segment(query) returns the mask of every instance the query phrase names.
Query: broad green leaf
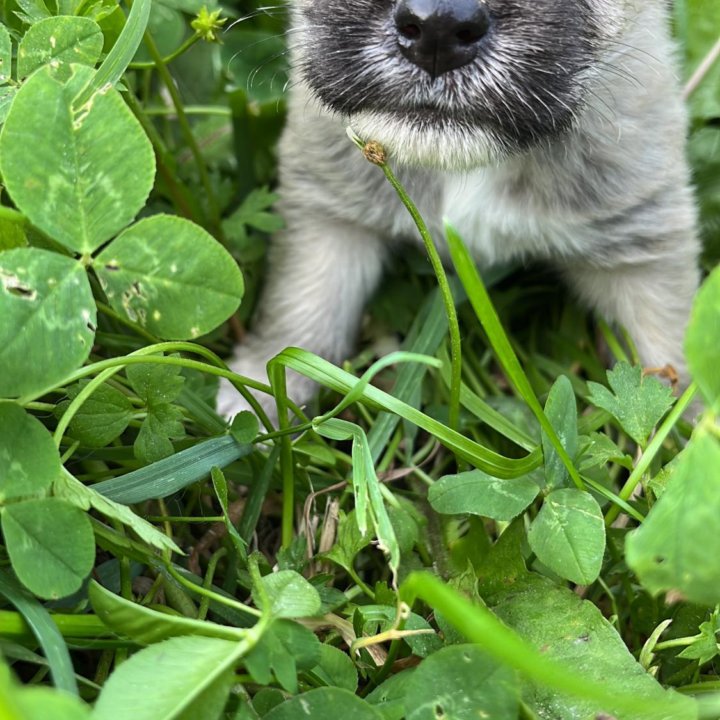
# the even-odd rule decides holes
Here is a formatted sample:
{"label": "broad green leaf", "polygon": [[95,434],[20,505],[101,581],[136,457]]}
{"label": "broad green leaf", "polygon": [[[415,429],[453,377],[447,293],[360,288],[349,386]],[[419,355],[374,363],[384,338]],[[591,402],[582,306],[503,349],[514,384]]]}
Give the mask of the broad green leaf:
{"label": "broad green leaf", "polygon": [[337,720],[338,716],[345,716],[354,720],[384,720],[380,712],[348,690],[340,688],[322,687],[303,693],[277,706],[266,715],[263,720],[297,720],[304,718],[315,720]]}
{"label": "broad green leaf", "polygon": [[720,443],[704,428],[700,427],[679,459],[669,480],[667,487],[640,527],[628,535],[626,541],[626,562],[652,594],[672,590],[694,603],[713,606],[720,601],[720,565],[714,560],[720,556],[720,515],[717,508],[717,500],[720,495]]}
{"label": "broad green leaf", "polygon": [[[5,218],[0,218],[0,252],[11,249],[25,247],[28,245],[27,237],[22,222],[14,222]],[[2,88],[0,88],[0,96],[2,93]],[[2,102],[0,97],[0,103]]]}
{"label": "broad green leaf", "polygon": [[[577,414],[577,406],[571,382],[565,375],[561,375],[555,382],[551,388],[544,409],[548,419],[571,460],[575,460],[578,441]],[[562,487],[568,483],[568,471],[558,454],[546,432],[542,430],[542,441],[546,482],[550,488]]]}
{"label": "broad green leaf", "polygon": [[503,521],[509,521],[519,514],[532,503],[539,491],[538,485],[531,479],[524,477],[504,480],[492,477],[479,470],[473,470],[454,475],[447,475],[439,479],[428,491],[428,499],[433,509],[442,514],[460,514],[469,513]]}
{"label": "broad green leaf", "polygon": [[[109,88],[93,97],[92,103],[77,114],[71,110],[71,101],[81,86],[93,76],[93,70],[80,64],[55,69],[46,67],[33,74],[19,90],[13,102],[0,138],[0,168],[10,195],[18,207],[34,225],[65,246],[79,253],[90,253],[129,223],[143,206],[154,181],[155,163],[152,148],[140,125],[115,89]],[[123,139],[117,142],[110,141],[111,137]]]}
{"label": "broad green leaf", "polygon": [[115,502],[100,494],[91,487],[84,485],[64,469],[54,486],[54,494],[81,509],[86,510],[93,508],[106,517],[122,523],[130,529],[147,544],[159,549],[183,554],[182,550],[177,546],[173,539],[133,512],[129,507]]}
{"label": "broad green leaf", "polygon": [[[0,87],[0,123],[4,123],[5,120],[8,114],[12,103],[17,93],[17,88],[10,86]],[[0,241],[0,249],[2,249],[2,245],[4,241]]]}
{"label": "broad green leaf", "polygon": [[259,422],[254,413],[247,411],[243,411],[235,415],[231,423],[230,432],[237,441],[242,444],[252,442],[258,434],[259,428]]}
{"label": "broad green leaf", "polygon": [[412,668],[392,675],[366,697],[367,702],[376,707],[381,713],[384,720],[405,720],[406,716],[405,709],[407,697],[407,689],[416,669]]}
{"label": "broad green leaf", "polygon": [[64,597],[78,590],[92,568],[95,556],[95,543],[90,521],[83,511],[57,498],[44,498],[15,503],[4,508],[1,517],[7,551],[18,579],[37,596],[49,599]]}
{"label": "broad green leaf", "polygon": [[475,720],[479,718],[517,718],[519,703],[519,689],[515,673],[504,665],[496,661],[475,645],[454,645],[440,650],[424,660],[417,669],[408,684],[406,702],[407,720],[437,720],[441,717],[456,720]]}
{"label": "broad green leaf", "polygon": [[127,600],[111,592],[93,580],[88,589],[89,598],[94,611],[103,623],[116,634],[128,637],[141,645],[150,645],[171,638],[191,635],[239,641],[246,637],[247,631],[204,621],[159,612]]}
{"label": "broad green leaf", "polygon": [[50,434],[40,421],[27,413],[20,406],[7,402],[0,402],[0,506],[8,500],[39,495],[48,490],[53,482],[60,476],[61,469],[60,457]]}
{"label": "broad green leaf", "polygon": [[44,19],[30,27],[19,44],[17,58],[17,74],[20,79],[24,78],[40,67],[47,64],[74,63],[94,67],[101,54],[103,46],[103,35],[99,26],[91,19],[84,17],[58,16]]}
{"label": "broad green leaf", "polygon": [[274,677],[282,688],[293,694],[298,692],[298,672],[312,669],[320,660],[320,642],[310,630],[290,620],[276,620],[263,635],[259,642],[244,659],[244,665],[257,684],[268,685]]}
{"label": "broad green leaf", "polygon": [[182,409],[171,403],[153,405],[149,407],[147,416],[143,421],[134,445],[135,456],[146,463],[155,463],[174,454],[174,447],[171,441],[183,438],[186,433],[182,422],[183,416]]}
{"label": "broad green leaf", "polygon": [[21,720],[66,720],[91,720],[90,707],[79,699],[66,694],[58,692],[46,687],[24,687],[13,696],[13,703],[22,712]]}
{"label": "broad green leaf", "polygon": [[528,539],[531,548],[541,562],[561,577],[579,584],[588,584],[597,579],[601,568],[605,546],[605,529],[602,512],[597,502],[589,493],[572,488],[555,490],[546,497],[540,511],[529,528]]}
{"label": "broad green leaf", "polygon": [[239,268],[226,250],[203,229],[184,219],[165,215],[157,215],[140,221],[126,230],[98,256],[95,268],[112,306],[121,313],[159,337],[170,339],[194,339],[217,327],[236,310],[243,295],[243,281]]}
{"label": "broad green leaf", "polygon": [[320,658],[317,665],[310,672],[328,686],[343,688],[352,692],[356,691],[358,683],[357,669],[348,654],[331,645],[320,644]]}
{"label": "broad green leaf", "polygon": [[[280,570],[280,571],[263,576],[261,581],[270,600],[270,607],[265,609],[269,611],[274,618],[293,618],[313,616],[317,614],[321,606],[321,600],[317,590],[304,578],[296,572],[289,570]],[[256,602],[259,606],[259,598],[254,594]]]}
{"label": "broad green leaf", "polygon": [[653,376],[642,377],[642,369],[638,366],[632,367],[625,362],[621,362],[607,372],[608,382],[613,392],[596,382],[589,382],[588,387],[590,392],[589,399],[595,406],[607,410],[615,417],[625,432],[639,444],[645,445],[652,430],[673,404],[672,391]]}
{"label": "broad green leaf", "polygon": [[[505,586],[495,595],[486,598],[489,605],[502,621],[543,654],[544,659],[567,669],[565,675],[573,674],[607,688],[606,701],[590,700],[585,692],[571,696],[525,679],[522,699],[542,717],[550,717],[560,720],[575,720],[581,718],[615,717],[621,720],[695,720],[697,710],[694,702],[663,688],[633,657],[616,631],[591,602],[583,600],[571,591],[537,575],[529,575]],[[635,712],[626,709],[629,698],[635,703]],[[647,712],[638,711],[643,704],[647,704]]]}
{"label": "broad green leaf", "polygon": [[[229,688],[224,681],[247,649],[247,643],[214,638],[193,636],[171,638],[139,651],[113,672],[101,691],[93,713],[93,720],[173,720],[177,718],[187,718],[190,710],[195,711],[193,717],[200,717],[198,703],[200,698],[207,699],[219,682],[224,689],[226,699]],[[223,709],[221,704],[218,710],[217,702],[211,702],[207,714],[202,713],[203,720],[215,720]]]}
{"label": "broad green leaf", "polygon": [[60,382],[87,359],[94,341],[96,318],[96,308],[85,270],[80,263],[58,254],[35,248],[19,248],[0,253],[0,368],[0,397],[37,393]]}
{"label": "broad green leaf", "polygon": [[[84,446],[90,448],[99,448],[104,447],[121,435],[127,427],[135,412],[132,404],[127,396],[118,390],[104,383],[96,389],[92,394],[82,405],[70,422],[69,429],[69,435],[80,442]],[[68,399],[73,400],[89,381],[85,380],[67,389]],[[69,400],[57,406],[57,412],[62,414],[69,404]]]}
{"label": "broad green leaf", "polygon": [[9,81],[11,77],[12,53],[12,45],[10,35],[5,25],[0,24],[0,85],[3,85]]}
{"label": "broad green leaf", "polygon": [[699,291],[695,299],[686,335],[685,346],[689,369],[709,406],[717,408],[720,400],[720,374],[718,370],[718,338],[720,338],[720,266],[712,272]]}

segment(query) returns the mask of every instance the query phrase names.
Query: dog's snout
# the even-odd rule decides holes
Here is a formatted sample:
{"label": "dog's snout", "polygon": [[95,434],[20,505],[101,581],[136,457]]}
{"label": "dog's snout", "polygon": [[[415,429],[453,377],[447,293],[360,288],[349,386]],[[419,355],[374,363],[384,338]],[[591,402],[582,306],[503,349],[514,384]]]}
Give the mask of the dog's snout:
{"label": "dog's snout", "polygon": [[398,0],[394,18],[398,33],[398,41],[401,51],[406,58],[430,74],[433,78],[469,63],[476,57],[481,40],[487,34],[490,24],[490,17],[484,4],[478,0]]}

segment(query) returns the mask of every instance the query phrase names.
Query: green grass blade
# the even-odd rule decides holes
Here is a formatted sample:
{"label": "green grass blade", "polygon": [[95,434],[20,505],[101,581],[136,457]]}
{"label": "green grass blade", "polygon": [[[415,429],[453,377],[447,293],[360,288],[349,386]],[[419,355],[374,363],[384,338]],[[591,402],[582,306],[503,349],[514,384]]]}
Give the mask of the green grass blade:
{"label": "green grass blade", "polygon": [[56,687],[78,696],[78,689],[73,666],[66,644],[60,632],[46,609],[33,597],[28,593],[8,574],[0,568],[0,595],[5,596],[10,603],[15,606],[24,619],[42,648],[50,669],[51,676]]}
{"label": "green grass blade", "polygon": [[446,223],[446,232],[448,245],[453,263],[467,293],[472,306],[505,372],[517,391],[533,412],[562,460],[576,486],[584,490],[584,484],[543,410],[506,334],[475,265],[459,235],[450,225]]}
{"label": "green grass blade", "polygon": [[214,466],[222,469],[232,462],[249,454],[255,449],[252,445],[240,445],[229,435],[201,442],[190,448],[138,470],[93,485],[93,489],[112,500],[125,504],[132,504],[155,498],[165,497],[206,477]]}
{"label": "green grass blade", "polygon": [[[370,402],[374,405],[394,413],[432,434],[447,448],[475,466],[496,477],[503,478],[519,477],[533,470],[541,464],[542,456],[539,449],[520,459],[510,459],[489,450],[398,399],[370,385],[363,390],[362,399]],[[276,365],[281,365],[300,373],[320,384],[342,393],[350,392],[361,380],[313,354],[297,348],[288,348],[275,358]]]}
{"label": "green grass blade", "polygon": [[76,112],[88,102],[96,92],[109,85],[114,86],[120,79],[130,63],[142,41],[149,17],[151,5],[151,0],[134,0],[125,24],[117,40],[91,80],[78,94],[73,101],[73,108]]}

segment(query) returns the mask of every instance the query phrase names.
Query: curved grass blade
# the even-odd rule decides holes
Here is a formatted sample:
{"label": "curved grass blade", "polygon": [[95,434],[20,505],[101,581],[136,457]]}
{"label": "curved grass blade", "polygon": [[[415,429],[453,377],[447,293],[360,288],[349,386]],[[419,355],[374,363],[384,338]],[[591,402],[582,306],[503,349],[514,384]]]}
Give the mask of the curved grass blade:
{"label": "curved grass blade", "polygon": [[202,479],[210,473],[212,467],[224,468],[232,462],[249,454],[254,450],[253,444],[241,445],[231,436],[224,436],[205,441],[141,469],[93,485],[94,490],[115,501],[125,504],[132,504],[155,498],[165,497]]}
{"label": "curved grass blade", "polygon": [[63,637],[47,611],[39,602],[17,584],[15,580],[0,568],[0,595],[5,596],[10,603],[15,606],[33,632],[43,650],[45,657],[49,664],[51,676],[56,687],[78,696],[78,688],[71,659]]}

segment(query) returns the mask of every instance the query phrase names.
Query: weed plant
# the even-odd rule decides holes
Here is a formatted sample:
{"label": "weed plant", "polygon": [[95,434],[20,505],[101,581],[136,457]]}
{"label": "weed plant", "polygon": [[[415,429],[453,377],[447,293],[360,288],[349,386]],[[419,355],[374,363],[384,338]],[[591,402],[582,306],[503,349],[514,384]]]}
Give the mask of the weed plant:
{"label": "weed plant", "polygon": [[[198,0],[7,0],[0,7],[0,530],[0,719],[17,720],[295,720],[299,718],[373,720],[720,718],[720,678],[717,673],[720,589],[720,271],[713,271],[720,252],[720,6],[705,0],[677,0],[674,27],[684,54],[692,121],[689,146],[701,207],[707,277],[695,304],[685,346],[693,383],[677,397],[654,373],[638,367],[631,339],[588,317],[542,268],[503,268],[481,277],[453,228],[433,240],[379,152],[356,140],[414,213],[432,259],[435,241],[448,241],[454,273],[421,254],[407,255],[369,308],[361,353],[340,369],[300,348],[288,348],[269,364],[267,384],[234,375],[224,363],[255,305],[268,236],[283,225],[273,210],[274,146],[283,121],[285,11],[246,3],[205,6]],[[250,389],[275,395],[281,423],[262,430],[254,413],[241,413],[230,426],[213,410],[218,378],[228,378],[252,403]],[[322,388],[316,404],[300,412],[284,396],[287,369],[309,376]]]}

